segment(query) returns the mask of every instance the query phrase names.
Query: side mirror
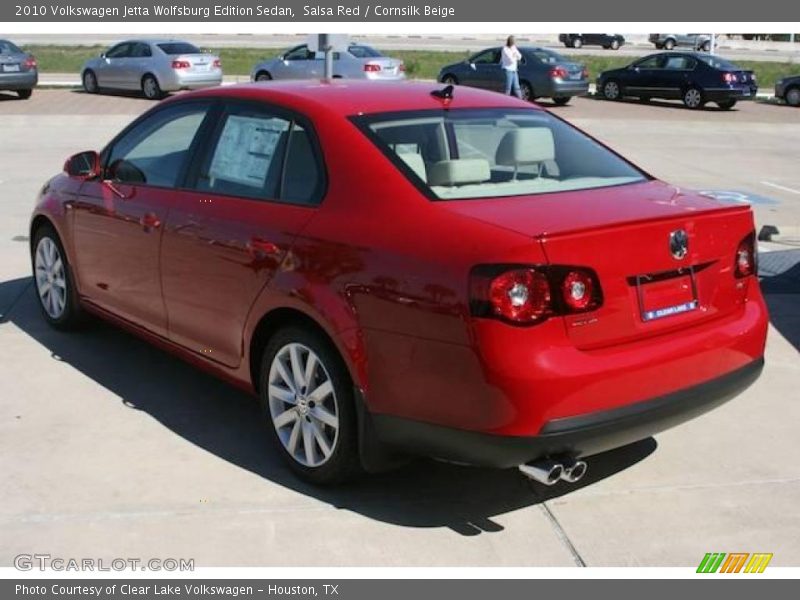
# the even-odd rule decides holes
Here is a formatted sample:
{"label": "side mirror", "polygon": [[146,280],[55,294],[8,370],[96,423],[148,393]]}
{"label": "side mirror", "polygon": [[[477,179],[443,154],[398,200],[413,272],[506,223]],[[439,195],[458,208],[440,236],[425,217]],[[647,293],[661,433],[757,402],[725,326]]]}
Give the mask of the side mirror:
{"label": "side mirror", "polygon": [[86,151],[74,155],[67,159],[64,166],[64,170],[70,177],[74,177],[85,180],[97,178],[101,175],[100,155],[94,151]]}
{"label": "side mirror", "polygon": [[100,58],[106,58],[106,53],[104,52],[100,54]]}

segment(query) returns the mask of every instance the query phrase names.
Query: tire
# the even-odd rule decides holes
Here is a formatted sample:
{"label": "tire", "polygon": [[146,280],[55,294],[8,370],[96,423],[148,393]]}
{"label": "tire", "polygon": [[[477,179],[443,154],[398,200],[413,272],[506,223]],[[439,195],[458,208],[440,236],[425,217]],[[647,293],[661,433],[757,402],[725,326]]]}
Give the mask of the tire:
{"label": "tire", "polygon": [[458,84],[458,80],[456,76],[452,74],[448,73],[449,74],[444,75],[441,80],[441,83],[449,85],[456,85]]}
{"label": "tire", "polygon": [[613,101],[617,101],[621,100],[623,96],[622,89],[618,81],[612,79],[604,83],[602,89],[602,96],[607,100]]}
{"label": "tire", "polygon": [[789,106],[798,107],[800,106],[800,86],[795,86],[787,89],[784,97],[786,102]]}
{"label": "tire", "polygon": [[690,109],[699,109],[703,107],[706,102],[703,97],[703,92],[698,88],[693,86],[686,89],[683,94],[682,99],[685,106]]}
{"label": "tire", "polygon": [[522,98],[522,100],[526,101],[531,102],[535,101],[536,96],[534,91],[531,85],[528,81],[520,81],[520,91]]}
{"label": "tire", "polygon": [[726,101],[718,102],[717,103],[720,109],[725,110],[729,110],[733,108],[737,103],[737,99],[731,99]]}
{"label": "tire", "polygon": [[674,49],[676,45],[675,41],[671,39],[667,39],[663,44],[663,48],[668,51],[670,51]]}
{"label": "tire", "polygon": [[610,48],[615,51],[620,49],[620,44],[619,40],[613,39],[610,46]]}
{"label": "tire", "polygon": [[20,99],[24,100],[29,99],[32,95],[32,89],[21,89],[16,91],[17,94]]}
{"label": "tire", "polygon": [[582,39],[579,38],[575,38],[572,42],[572,47],[576,49],[580,49],[583,45]]}
{"label": "tire", "polygon": [[42,314],[47,323],[57,329],[72,329],[82,323],[84,315],[79,303],[72,270],[69,264],[60,239],[52,225],[46,224],[40,226],[34,233],[31,257],[34,285]]}
{"label": "tire", "polygon": [[163,98],[165,94],[163,93],[157,80],[152,74],[147,74],[142,78],[141,85],[142,93],[148,100],[159,100]]}
{"label": "tire", "polygon": [[[362,474],[358,450],[358,434],[353,385],[346,367],[338,352],[324,336],[309,327],[289,326],[277,331],[267,343],[260,368],[260,398],[262,410],[271,437],[289,466],[300,478],[313,484],[326,485],[341,483]],[[309,361],[313,361],[315,365],[309,375]]]}
{"label": "tire", "polygon": [[269,81],[273,79],[271,75],[267,72],[265,71],[260,71],[256,74],[255,81],[259,82],[264,81]]}
{"label": "tire", "polygon": [[88,70],[83,73],[82,80],[83,87],[85,92],[91,94],[96,94],[99,90],[95,73],[91,70]]}
{"label": "tire", "polygon": [[559,106],[563,106],[567,105],[570,101],[572,97],[566,96],[564,97],[556,97],[552,98],[553,102],[557,105]]}

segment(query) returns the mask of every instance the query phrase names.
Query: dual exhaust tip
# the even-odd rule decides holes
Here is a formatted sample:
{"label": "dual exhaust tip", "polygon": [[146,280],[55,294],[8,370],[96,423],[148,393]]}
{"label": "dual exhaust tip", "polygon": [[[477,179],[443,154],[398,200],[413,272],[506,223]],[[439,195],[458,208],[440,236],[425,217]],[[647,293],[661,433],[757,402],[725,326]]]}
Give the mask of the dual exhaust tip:
{"label": "dual exhaust tip", "polygon": [[521,473],[530,479],[546,485],[551,486],[561,480],[570,483],[575,483],[582,479],[588,470],[588,466],[586,462],[570,457],[562,459],[544,459],[521,465],[518,467]]}

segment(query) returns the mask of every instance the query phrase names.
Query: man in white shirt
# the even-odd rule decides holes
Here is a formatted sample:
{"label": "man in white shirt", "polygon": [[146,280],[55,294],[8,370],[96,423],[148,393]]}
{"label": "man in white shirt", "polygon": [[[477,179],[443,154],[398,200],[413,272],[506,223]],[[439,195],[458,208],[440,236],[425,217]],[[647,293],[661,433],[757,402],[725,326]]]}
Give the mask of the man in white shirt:
{"label": "man in white shirt", "polygon": [[520,88],[518,72],[518,63],[523,58],[515,44],[515,40],[513,36],[509,36],[506,43],[501,52],[501,66],[505,75],[505,94],[512,94],[520,98],[522,97]]}

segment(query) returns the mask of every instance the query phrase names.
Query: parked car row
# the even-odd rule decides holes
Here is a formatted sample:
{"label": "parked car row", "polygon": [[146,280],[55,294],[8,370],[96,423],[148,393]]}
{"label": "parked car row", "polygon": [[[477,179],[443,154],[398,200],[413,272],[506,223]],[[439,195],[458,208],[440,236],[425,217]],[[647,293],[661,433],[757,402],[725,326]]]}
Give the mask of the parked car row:
{"label": "parked car row", "polygon": [[[701,108],[711,101],[724,109],[733,108],[739,101],[753,99],[757,90],[756,75],[720,57],[697,51],[670,51],[636,59],[626,67],[604,71],[596,79],[598,96],[610,100],[634,97],[644,101],[652,99],[680,99],[688,108]],[[222,83],[223,71],[220,57],[203,51],[191,43],[173,39],[135,39],[120,42],[84,64],[81,70],[81,81],[86,93],[96,93],[108,90],[140,91],[147,98],[160,99],[170,92],[217,86]],[[524,100],[551,98],[556,105],[566,105],[572,97],[588,94],[590,74],[584,65],[547,48],[522,46],[519,67],[520,90]],[[333,54],[333,78],[396,81],[406,79],[405,66],[402,60],[386,56],[367,44],[353,43]],[[491,47],[478,52],[463,61],[442,67],[437,78],[440,83],[462,85],[501,92],[506,84],[500,63],[501,47]],[[250,81],[317,79],[325,76],[324,53],[312,51],[307,44],[300,44],[272,59],[260,62],[251,69]],[[13,90],[23,99],[29,98],[38,81],[37,60],[9,41],[0,39],[0,90]],[[593,43],[616,49],[625,42],[618,34],[561,34],[560,40],[571,48]],[[703,34],[651,34],[650,38],[658,47],[671,48],[680,45],[705,47]],[[800,106],[800,75],[778,80],[774,96],[792,106]]]}

